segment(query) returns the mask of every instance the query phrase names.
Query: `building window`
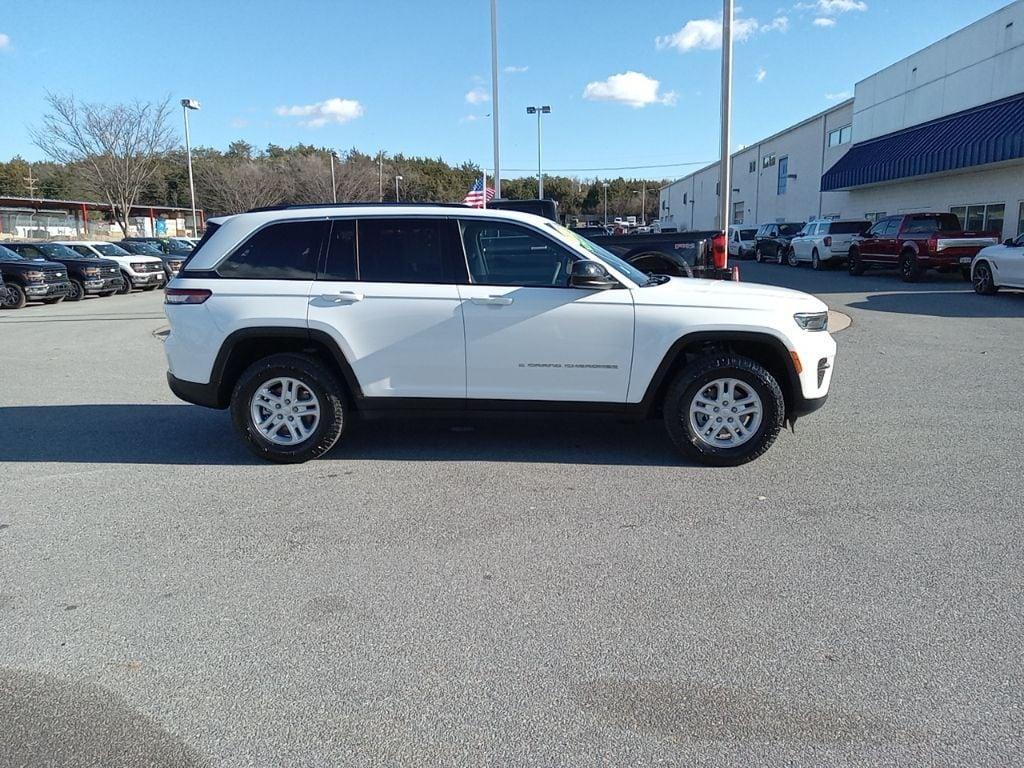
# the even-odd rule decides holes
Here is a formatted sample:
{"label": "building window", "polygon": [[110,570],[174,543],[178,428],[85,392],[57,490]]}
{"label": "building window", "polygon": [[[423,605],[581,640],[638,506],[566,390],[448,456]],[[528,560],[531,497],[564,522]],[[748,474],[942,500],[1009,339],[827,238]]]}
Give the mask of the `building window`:
{"label": "building window", "polygon": [[744,202],[735,202],[733,205],[732,223],[737,225],[744,224]]}
{"label": "building window", "polygon": [[762,158],[762,167],[767,168],[775,165],[776,161],[776,157],[774,153],[766,155]]}
{"label": "building window", "polygon": [[687,205],[688,203],[688,193],[684,192],[683,199],[683,205]]}
{"label": "building window", "polygon": [[749,166],[748,171],[750,173],[754,173],[757,169],[757,165],[756,160],[753,160],[749,162]]}
{"label": "building window", "polygon": [[1001,203],[964,205],[950,207],[949,211],[958,217],[964,231],[990,231],[1002,234],[1005,216],[1005,204]]}
{"label": "building window", "polygon": [[778,172],[777,195],[786,195],[788,183],[788,156],[785,156],[778,159]]}
{"label": "building window", "polygon": [[886,217],[886,212],[883,211],[879,212],[869,212],[864,214],[864,219],[873,223],[874,223]]}
{"label": "building window", "polygon": [[833,147],[848,143],[852,140],[852,125],[847,125],[829,132],[828,137],[828,146]]}

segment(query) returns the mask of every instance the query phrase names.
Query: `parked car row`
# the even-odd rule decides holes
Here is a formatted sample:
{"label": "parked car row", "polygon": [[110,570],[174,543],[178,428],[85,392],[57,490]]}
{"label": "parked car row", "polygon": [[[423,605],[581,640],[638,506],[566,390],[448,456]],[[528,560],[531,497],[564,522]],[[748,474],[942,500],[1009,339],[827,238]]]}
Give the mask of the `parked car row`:
{"label": "parked car row", "polygon": [[180,238],[128,238],[118,243],[100,241],[4,242],[0,248],[0,309],[19,309],[29,302],[58,303],[65,300],[78,301],[90,295],[105,297],[134,290],[154,290],[163,286],[179,271],[194,243]]}
{"label": "parked car row", "polygon": [[[804,222],[769,223],[760,225],[756,230],[739,226],[730,227],[729,244],[730,256],[740,259],[752,257],[759,262],[785,263],[795,267],[805,263],[817,270],[846,264],[850,275],[861,275],[871,268],[897,269],[906,282],[917,282],[930,270],[941,272],[960,272],[965,280],[974,281],[973,264],[980,251],[999,244],[998,234],[990,232],[964,232],[956,214],[921,212],[886,217],[876,221],[823,219]],[[992,272],[992,281],[982,281],[991,289],[1003,275]],[[1001,248],[1016,248],[1009,239]],[[1004,260],[1008,257],[1000,251],[1000,258]]]}

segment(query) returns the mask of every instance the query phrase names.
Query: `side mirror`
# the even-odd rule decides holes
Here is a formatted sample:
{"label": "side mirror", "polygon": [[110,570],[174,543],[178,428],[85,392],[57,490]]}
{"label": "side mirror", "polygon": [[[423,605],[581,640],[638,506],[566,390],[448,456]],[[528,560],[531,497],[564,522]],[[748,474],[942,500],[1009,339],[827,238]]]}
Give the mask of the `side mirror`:
{"label": "side mirror", "polygon": [[573,263],[570,271],[569,282],[570,287],[587,289],[606,290],[616,287],[618,283],[611,277],[600,263],[594,261],[582,260]]}
{"label": "side mirror", "polygon": [[1007,238],[1002,245],[1010,247],[1014,246],[1015,242],[1013,238]]}

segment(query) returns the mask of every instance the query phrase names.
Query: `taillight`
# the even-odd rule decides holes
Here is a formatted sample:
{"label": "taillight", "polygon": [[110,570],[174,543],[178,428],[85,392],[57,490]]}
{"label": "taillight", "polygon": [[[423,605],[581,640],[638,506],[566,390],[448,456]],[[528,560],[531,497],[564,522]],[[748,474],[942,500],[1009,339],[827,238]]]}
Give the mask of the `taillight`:
{"label": "taillight", "polygon": [[823,240],[823,243],[825,247],[831,247],[832,245],[832,240],[831,236],[825,236]]}
{"label": "taillight", "polygon": [[720,232],[716,234],[712,237],[712,250],[713,264],[716,269],[725,269],[727,266],[727,239],[725,234]]}
{"label": "taillight", "polygon": [[930,237],[928,241],[928,246],[931,253],[936,253],[939,249],[938,245],[939,243],[938,238],[934,237]]}
{"label": "taillight", "polygon": [[171,305],[194,304],[202,304],[212,295],[212,291],[205,289],[181,288],[167,288],[165,291],[165,304]]}

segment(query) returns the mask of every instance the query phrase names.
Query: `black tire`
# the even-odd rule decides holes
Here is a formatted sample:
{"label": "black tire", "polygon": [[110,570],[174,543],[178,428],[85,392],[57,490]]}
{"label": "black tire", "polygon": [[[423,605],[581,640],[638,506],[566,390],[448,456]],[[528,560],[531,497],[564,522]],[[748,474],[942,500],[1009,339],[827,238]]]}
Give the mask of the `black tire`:
{"label": "black tire", "polygon": [[122,272],[123,284],[121,288],[117,290],[117,293],[122,295],[129,294],[134,287],[130,278],[127,273]]}
{"label": "black tire", "polygon": [[819,253],[816,249],[812,251],[811,262],[811,266],[812,270],[819,271],[822,269],[822,265]]}
{"label": "black tire", "polygon": [[853,276],[862,276],[866,270],[864,262],[860,260],[859,252],[851,249],[847,262],[848,273]]}
{"label": "black tire", "polygon": [[786,260],[787,264],[791,267],[800,267],[800,262],[796,258],[795,249],[791,245],[786,252]]}
{"label": "black tire", "polygon": [[901,255],[899,266],[901,279],[905,282],[912,283],[919,282],[923,275],[923,271],[919,265],[915,254],[911,252],[906,252]]}
{"label": "black tire", "polygon": [[998,292],[999,288],[995,283],[991,268],[988,262],[984,261],[980,261],[974,266],[972,280],[972,284],[975,292],[980,295],[993,295]]}
{"label": "black tire", "polygon": [[[785,416],[785,400],[778,382],[762,365],[748,358],[731,354],[721,354],[700,359],[680,371],[670,385],[663,403],[663,415],[666,428],[677,448],[689,459],[713,466],[735,466],[752,461],[767,451],[775,441],[784,424]],[[734,448],[717,447],[705,441],[692,426],[689,412],[691,403],[715,380],[721,378],[736,379],[757,394],[761,401],[763,410],[761,423],[746,441]]]}
{"label": "black tire", "polygon": [[3,300],[0,308],[5,309],[21,309],[27,304],[27,298],[23,288],[19,285],[15,283],[6,283],[6,292],[2,297]]}
{"label": "black tire", "polygon": [[[276,354],[255,362],[241,375],[234,388],[231,398],[230,409],[235,425],[249,449],[260,458],[279,463],[301,463],[324,455],[337,443],[347,422],[347,408],[342,385],[334,374],[313,357],[297,354]],[[250,411],[250,403],[256,390],[268,380],[281,375],[296,379],[311,391],[320,402],[320,420],[310,437],[294,446],[276,445],[261,434],[254,423]]]}
{"label": "black tire", "polygon": [[760,247],[755,247],[754,252],[754,260],[758,263],[764,263],[764,258],[763,253]]}
{"label": "black tire", "polygon": [[77,302],[82,300],[85,296],[84,288],[81,282],[72,278],[70,281],[71,288],[65,298],[70,302]]}

